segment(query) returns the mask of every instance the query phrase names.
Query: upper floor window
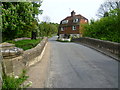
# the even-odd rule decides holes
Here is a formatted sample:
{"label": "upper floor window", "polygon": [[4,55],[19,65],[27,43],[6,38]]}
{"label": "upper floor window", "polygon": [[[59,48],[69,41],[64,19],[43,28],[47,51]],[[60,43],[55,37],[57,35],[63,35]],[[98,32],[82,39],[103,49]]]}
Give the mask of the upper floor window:
{"label": "upper floor window", "polygon": [[87,22],[87,20],[84,21]]}
{"label": "upper floor window", "polygon": [[78,19],[74,19],[73,22],[76,23],[80,20]]}
{"label": "upper floor window", "polygon": [[61,27],[61,31],[64,31],[64,29],[65,28]]}
{"label": "upper floor window", "polygon": [[76,30],[76,26],[72,26],[72,30]]}
{"label": "upper floor window", "polygon": [[68,20],[64,20],[63,22],[62,20],[62,24],[67,24],[68,22]]}

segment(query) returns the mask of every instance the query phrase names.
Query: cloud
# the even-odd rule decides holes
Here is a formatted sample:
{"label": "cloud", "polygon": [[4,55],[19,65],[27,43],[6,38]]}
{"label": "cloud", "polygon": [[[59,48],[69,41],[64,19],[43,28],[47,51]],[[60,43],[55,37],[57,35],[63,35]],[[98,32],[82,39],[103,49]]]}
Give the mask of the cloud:
{"label": "cloud", "polygon": [[84,16],[89,19],[94,18],[96,18],[96,16],[95,16],[99,7],[101,3],[103,3],[104,0],[44,0],[42,5],[41,8],[42,10],[43,8],[43,15],[41,16],[39,16],[42,21],[42,17],[46,16],[46,15],[50,17],[51,21],[52,22],[56,22],[58,23],[63,19],[68,16],[70,16],[71,11],[73,10],[77,13],[75,14],[80,14]]}

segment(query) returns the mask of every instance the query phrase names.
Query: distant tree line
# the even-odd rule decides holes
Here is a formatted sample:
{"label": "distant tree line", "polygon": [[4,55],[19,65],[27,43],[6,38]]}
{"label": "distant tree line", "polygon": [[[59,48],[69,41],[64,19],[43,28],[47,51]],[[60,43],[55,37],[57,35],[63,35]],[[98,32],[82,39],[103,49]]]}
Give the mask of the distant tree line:
{"label": "distant tree line", "polygon": [[43,37],[44,36],[53,36],[51,35],[56,34],[57,36],[58,28],[59,24],[55,23],[50,23],[52,22],[49,23],[45,22],[41,22],[39,25],[39,34],[38,32],[39,36]]}
{"label": "distant tree line", "polygon": [[31,37],[31,39],[36,39],[37,35],[38,37],[41,36],[46,36],[50,35],[54,33],[56,33],[57,29],[57,24],[51,23],[47,23],[43,22],[39,24],[39,20],[37,16],[39,15],[37,14],[42,14],[42,12],[44,11],[40,10],[41,3],[43,2],[39,1],[41,2],[3,2],[1,3],[2,13],[2,19],[0,19],[2,23],[2,39],[3,41],[10,40],[17,38],[24,37]]}
{"label": "distant tree line", "polygon": [[100,19],[96,21],[95,20],[91,20],[89,24],[83,25],[84,27],[84,36],[87,37],[95,38],[103,40],[107,40],[115,42],[119,42],[120,44],[120,37],[119,39],[120,35],[120,1],[116,2],[106,2],[100,6],[99,10],[98,11],[98,16],[100,16]]}

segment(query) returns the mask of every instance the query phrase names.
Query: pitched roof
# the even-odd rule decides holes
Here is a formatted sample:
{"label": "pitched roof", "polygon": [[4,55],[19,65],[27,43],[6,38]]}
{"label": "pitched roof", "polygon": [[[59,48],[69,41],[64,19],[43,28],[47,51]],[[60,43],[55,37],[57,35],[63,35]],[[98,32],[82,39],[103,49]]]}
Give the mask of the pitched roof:
{"label": "pitched roof", "polygon": [[83,19],[81,18],[88,19],[83,16],[79,14],[74,16],[69,16],[63,19],[62,21],[71,19],[76,18],[78,18]]}

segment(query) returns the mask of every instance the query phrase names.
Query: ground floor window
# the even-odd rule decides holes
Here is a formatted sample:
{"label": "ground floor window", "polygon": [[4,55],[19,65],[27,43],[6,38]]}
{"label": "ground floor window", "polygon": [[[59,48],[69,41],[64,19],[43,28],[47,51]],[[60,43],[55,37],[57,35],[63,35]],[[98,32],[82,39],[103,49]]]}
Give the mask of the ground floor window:
{"label": "ground floor window", "polygon": [[64,34],[64,38],[70,39],[68,38],[70,38],[70,34]]}
{"label": "ground floor window", "polygon": [[72,30],[76,30],[76,26],[72,26]]}

